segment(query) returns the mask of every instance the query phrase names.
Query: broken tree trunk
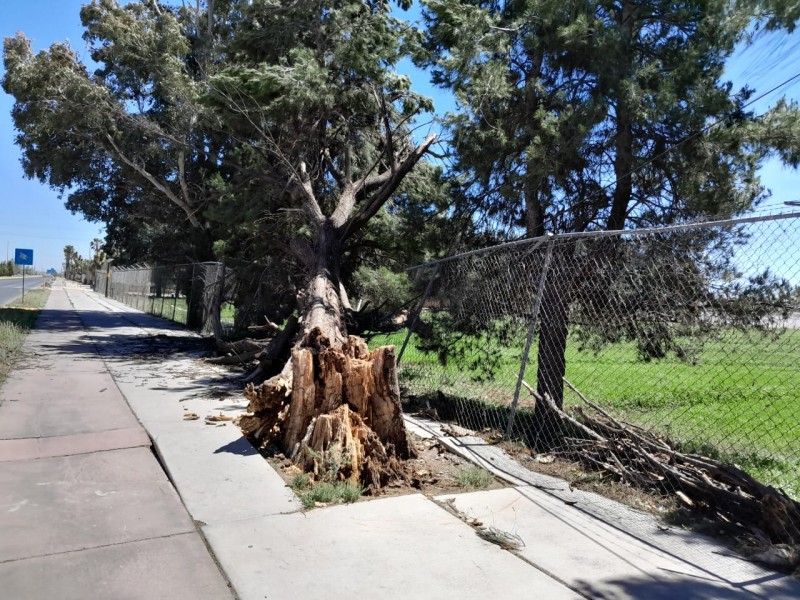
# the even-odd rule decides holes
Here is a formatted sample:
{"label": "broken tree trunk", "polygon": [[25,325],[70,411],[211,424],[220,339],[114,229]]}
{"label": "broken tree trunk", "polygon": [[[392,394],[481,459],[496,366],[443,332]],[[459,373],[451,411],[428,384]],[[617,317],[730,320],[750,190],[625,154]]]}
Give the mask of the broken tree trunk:
{"label": "broken tree trunk", "polygon": [[304,333],[291,349],[291,356],[280,373],[258,386],[249,383],[246,389],[250,414],[241,419],[240,424],[246,435],[255,438],[260,445],[274,444],[306,471],[317,475],[325,464],[337,463],[338,476],[374,490],[403,475],[403,461],[415,455],[402,418],[395,351],[391,346],[377,348],[370,352],[362,338],[347,335],[344,317],[348,303],[338,276],[339,241],[328,231],[323,230],[317,251],[317,263],[304,295],[304,309],[301,321]]}
{"label": "broken tree trunk", "polygon": [[240,424],[246,435],[253,436],[262,444],[275,443],[303,469],[316,475],[333,460],[340,463],[339,476],[374,490],[403,475],[402,461],[416,455],[409,441],[402,416],[394,346],[379,347],[370,352],[365,342],[359,338],[351,336],[341,348],[335,349],[319,329],[314,329],[292,352],[291,360],[283,372],[259,386],[249,385],[246,390],[251,415],[243,417]]}

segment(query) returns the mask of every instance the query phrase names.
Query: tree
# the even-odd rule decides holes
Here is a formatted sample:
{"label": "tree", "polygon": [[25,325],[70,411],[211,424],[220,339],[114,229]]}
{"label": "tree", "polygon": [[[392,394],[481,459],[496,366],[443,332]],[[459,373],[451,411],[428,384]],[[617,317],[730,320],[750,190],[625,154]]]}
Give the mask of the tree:
{"label": "tree", "polygon": [[[462,110],[448,118],[457,170],[467,181],[469,202],[492,224],[504,223],[511,235],[542,236],[546,230],[555,233],[669,224],[703,215],[734,215],[753,207],[766,194],[755,172],[766,157],[774,155],[797,167],[800,132],[797,105],[782,101],[760,118],[745,109],[753,90],[745,88],[735,93],[722,78],[725,61],[756,19],[768,18],[744,1],[736,13],[725,0],[645,3],[615,0],[587,0],[567,3],[544,0],[511,0],[499,3],[479,0],[429,0],[425,3],[428,28],[418,62],[432,66],[435,82],[454,91]],[[573,244],[555,249],[544,294],[539,337],[537,391],[562,404],[569,312],[587,273],[574,267]],[[626,253],[610,242],[597,249],[601,259],[619,265]],[[546,406],[536,411],[545,438],[549,421]],[[785,22],[771,19],[769,27]]]}
{"label": "tree", "polygon": [[26,176],[36,178],[67,195],[67,207],[91,220],[107,223],[111,244],[119,247],[132,246],[130,237],[155,233],[176,256],[184,249],[194,260],[206,260],[211,257],[211,226],[204,214],[216,192],[210,181],[222,169],[220,153],[227,140],[209,128],[206,113],[198,99],[204,88],[203,81],[213,67],[212,47],[218,33],[210,9],[171,8],[150,0],[119,5],[115,0],[94,0],[80,10],[91,58],[100,67],[91,74],[68,45],[61,42],[35,55],[23,33],[4,40],[5,75],[2,82],[4,90],[16,99],[12,112]]}
{"label": "tree", "polygon": [[[381,486],[398,471],[398,460],[414,455],[401,418],[394,350],[389,346],[369,352],[364,341],[349,335],[351,308],[342,273],[343,261],[351,245],[402,191],[402,186],[434,141],[433,135],[414,144],[405,125],[427,105],[392,68],[399,58],[403,25],[389,16],[389,7],[381,2],[350,0],[335,2],[236,2],[237,18],[225,69],[211,79],[210,101],[222,114],[228,131],[251,147],[264,168],[257,182],[279,221],[284,241],[290,232],[289,246],[304,280],[298,299],[298,335],[280,334],[261,359],[265,369],[277,364],[278,374],[248,391],[254,416],[242,419],[244,429],[264,441],[276,441],[308,468],[319,469],[322,455],[339,452],[344,458],[343,474],[368,486]],[[280,345],[294,339],[290,359],[280,362]]]}
{"label": "tree", "polygon": [[79,255],[73,245],[66,245],[63,251],[65,260],[64,267],[64,277],[68,279],[75,277],[75,271],[79,257]]}
{"label": "tree", "polygon": [[364,341],[351,335],[356,321],[345,289],[365,256],[384,251],[381,235],[407,226],[401,214],[415,212],[417,199],[438,176],[436,168],[419,163],[434,141],[432,136],[414,143],[407,125],[429,102],[411,92],[409,80],[394,73],[405,25],[391,18],[386,3],[355,0],[313,2],[219,1],[206,3],[205,10],[168,7],[154,0],[118,4],[111,0],[95,0],[81,11],[93,59],[101,67],[91,75],[68,46],[59,43],[36,56],[22,34],[5,41],[5,89],[16,98],[13,114],[27,174],[69,194],[68,205],[109,225],[108,249],[128,257],[161,240],[194,237],[194,258],[216,254],[242,267],[264,257],[276,267],[267,284],[280,292],[288,325],[263,352],[260,375],[274,377],[248,391],[254,415],[242,421],[245,430],[265,442],[276,441],[301,463],[315,469],[326,453],[341,453],[346,476],[373,486],[383,485],[412,452],[402,421],[393,348],[380,348],[370,353]]}

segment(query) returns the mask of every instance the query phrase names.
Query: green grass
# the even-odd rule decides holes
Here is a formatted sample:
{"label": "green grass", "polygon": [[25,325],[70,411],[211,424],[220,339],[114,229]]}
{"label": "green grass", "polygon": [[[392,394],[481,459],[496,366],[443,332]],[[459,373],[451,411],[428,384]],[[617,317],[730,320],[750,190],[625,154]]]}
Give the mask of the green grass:
{"label": "green grass", "polygon": [[358,485],[348,481],[340,481],[332,483],[323,481],[316,483],[308,490],[300,494],[300,499],[305,509],[314,508],[317,504],[349,503],[354,502],[360,498],[364,490]]}
{"label": "green grass", "polygon": [[494,480],[493,475],[481,467],[467,467],[459,471],[456,476],[456,485],[469,489],[482,489],[488,487]]}
{"label": "green grass", "polygon": [[[180,324],[186,325],[188,318],[188,303],[186,297],[162,296],[158,297],[154,296],[145,297],[132,294],[118,300],[132,307],[153,315],[168,319]],[[234,305],[225,302],[221,308],[220,315],[222,323],[232,325],[234,321]]]}
{"label": "green grass", "polygon": [[24,302],[18,300],[5,307],[0,307],[0,385],[4,381],[13,368],[19,350],[28,332],[34,325],[39,315],[41,309],[45,304],[49,295],[49,289],[34,289],[26,293]]}
{"label": "green grass", "polygon": [[[789,493],[800,499],[800,331],[788,330],[777,336],[728,329],[708,341],[687,361],[673,357],[645,362],[639,359],[634,343],[616,343],[598,352],[580,349],[577,339],[571,338],[568,345],[566,377],[591,400],[612,411],[621,418],[666,436],[684,447],[699,446],[741,466],[766,483],[783,487]],[[490,339],[476,354],[456,363],[451,361],[443,365],[434,354],[421,352],[413,335],[401,362],[401,384],[408,395],[422,395],[438,391],[450,396],[479,400],[488,405],[509,405],[512,399],[519,371],[524,337],[502,348],[492,347]],[[372,345],[395,344],[399,349],[405,337],[405,331],[373,338]],[[536,375],[536,349],[534,345],[525,379],[534,384]],[[489,374],[482,361],[488,353],[497,358],[496,370]],[[577,396],[566,390],[565,405],[581,404]],[[532,406],[529,398],[523,389],[520,406]]]}

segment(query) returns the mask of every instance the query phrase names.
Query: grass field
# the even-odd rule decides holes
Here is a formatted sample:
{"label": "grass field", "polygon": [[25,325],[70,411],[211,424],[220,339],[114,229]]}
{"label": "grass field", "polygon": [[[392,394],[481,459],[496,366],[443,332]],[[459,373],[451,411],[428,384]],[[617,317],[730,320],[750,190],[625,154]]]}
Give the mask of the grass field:
{"label": "grass field", "polygon": [[[600,352],[580,351],[576,339],[569,342],[567,353],[567,378],[590,399],[599,403],[625,420],[667,436],[685,449],[714,455],[740,465],[765,482],[782,487],[796,498],[800,498],[800,330],[786,330],[779,337],[727,329],[715,339],[706,341],[689,362],[672,357],[644,362],[639,359],[633,342],[609,345]],[[441,364],[435,355],[420,351],[413,336],[401,361],[401,383],[408,394],[419,395],[439,391],[448,396],[480,401],[488,405],[507,406],[512,401],[525,339],[520,338],[515,347],[492,348],[488,339],[477,354],[457,363]],[[394,344],[400,349],[406,332],[373,338],[372,345]],[[527,382],[535,383],[536,355],[535,344],[526,374]],[[499,360],[491,378],[481,365],[490,354]],[[579,403],[579,399],[568,390],[564,399],[567,405]],[[523,390],[521,406],[531,406]]]}
{"label": "grass field", "polygon": [[[120,300],[129,306],[160,317],[165,318],[184,325],[187,323],[188,315],[188,304],[186,297],[176,297],[164,296],[159,297],[153,296],[146,297],[135,295],[130,295]],[[227,303],[222,306],[221,313],[221,320],[224,325],[233,325],[234,317],[234,308],[232,304]]]}
{"label": "grass field", "polygon": [[34,325],[41,309],[45,304],[49,295],[49,289],[42,288],[28,291],[24,302],[16,301],[5,307],[0,307],[0,385],[4,381],[12,369],[19,350],[28,332]]}

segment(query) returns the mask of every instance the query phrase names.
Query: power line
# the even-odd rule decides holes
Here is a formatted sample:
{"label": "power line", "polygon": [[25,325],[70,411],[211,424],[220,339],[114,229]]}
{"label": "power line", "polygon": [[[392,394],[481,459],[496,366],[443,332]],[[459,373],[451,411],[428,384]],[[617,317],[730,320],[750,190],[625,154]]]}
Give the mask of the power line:
{"label": "power line", "polygon": [[[625,178],[630,177],[647,166],[651,164],[660,158],[667,155],[680,147],[684,144],[698,136],[708,131],[728,119],[726,117],[722,117],[703,128],[671,146],[655,156],[649,159],[625,175],[621,176],[605,185],[601,187],[601,191],[615,185]],[[757,102],[781,88],[800,78],[800,71],[796,74],[753,99],[743,105],[742,108],[746,108]]]}

